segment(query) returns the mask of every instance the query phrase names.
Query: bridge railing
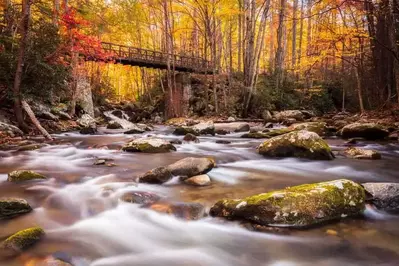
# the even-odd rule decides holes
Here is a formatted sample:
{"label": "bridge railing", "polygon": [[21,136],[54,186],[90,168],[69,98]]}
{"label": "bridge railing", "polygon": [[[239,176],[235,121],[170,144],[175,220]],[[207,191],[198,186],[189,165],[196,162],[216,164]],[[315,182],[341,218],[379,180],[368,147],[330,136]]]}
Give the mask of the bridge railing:
{"label": "bridge railing", "polygon": [[141,61],[145,63],[162,64],[166,64],[168,60],[173,61],[176,67],[190,68],[194,69],[195,68],[210,72],[212,66],[211,62],[201,58],[182,55],[172,54],[151,50],[120,45],[115,44],[111,43],[103,42],[102,45],[103,50],[111,54],[118,59],[137,60]]}

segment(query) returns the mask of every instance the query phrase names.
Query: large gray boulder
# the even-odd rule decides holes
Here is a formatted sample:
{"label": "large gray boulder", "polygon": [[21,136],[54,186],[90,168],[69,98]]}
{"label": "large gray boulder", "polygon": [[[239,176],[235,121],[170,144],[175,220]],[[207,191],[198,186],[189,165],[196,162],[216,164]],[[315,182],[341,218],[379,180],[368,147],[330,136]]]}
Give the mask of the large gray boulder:
{"label": "large gray boulder", "polygon": [[248,197],[244,199],[227,199],[218,201],[210,210],[210,215],[230,219],[240,219],[262,225],[289,227],[306,227],[347,217],[361,214],[365,207],[365,193],[362,186],[349,180],[343,179],[326,182],[289,187],[285,189],[261,194]]}
{"label": "large gray boulder", "polygon": [[343,138],[347,139],[350,138],[356,138],[358,137],[363,138],[369,140],[377,140],[386,138],[389,134],[388,130],[387,130],[382,126],[375,123],[353,123],[343,127],[340,132]]}
{"label": "large gray boulder", "polygon": [[33,210],[26,200],[22,199],[10,198],[0,198],[0,219],[7,219],[15,217],[29,212]]}
{"label": "large gray boulder", "polygon": [[233,122],[231,123],[218,123],[214,124],[215,130],[216,132],[220,132],[222,130],[229,132],[246,132],[250,130],[250,126],[248,123],[244,122]]}
{"label": "large gray boulder", "polygon": [[210,171],[215,167],[215,162],[213,159],[209,158],[201,158],[187,157],[172,164],[166,167],[174,176],[180,176],[182,180],[184,180],[190,177],[196,176],[208,173]]}
{"label": "large gray boulder", "polygon": [[366,191],[370,196],[367,200],[377,208],[391,213],[399,213],[399,183],[366,183],[362,184]]}
{"label": "large gray boulder", "polygon": [[168,141],[162,139],[156,138],[140,138],[132,141],[128,143],[124,146],[122,148],[123,151],[132,152],[159,153],[163,153],[172,151],[176,151],[176,148]]}
{"label": "large gray boulder", "polygon": [[295,131],[269,139],[263,142],[257,149],[259,153],[265,156],[270,157],[294,157],[311,159],[316,160],[332,160],[334,157],[331,150],[329,146],[320,136],[313,132],[301,130],[302,131]]}

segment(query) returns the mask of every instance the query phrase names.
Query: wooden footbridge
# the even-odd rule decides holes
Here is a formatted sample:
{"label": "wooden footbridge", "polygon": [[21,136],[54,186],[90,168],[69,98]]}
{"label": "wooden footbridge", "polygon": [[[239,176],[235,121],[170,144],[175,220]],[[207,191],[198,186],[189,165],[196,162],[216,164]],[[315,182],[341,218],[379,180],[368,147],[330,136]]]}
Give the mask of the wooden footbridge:
{"label": "wooden footbridge", "polygon": [[[113,62],[127,65],[151,68],[160,69],[167,69],[167,63],[169,59],[171,63],[171,67],[180,72],[186,72],[202,74],[212,74],[213,70],[211,62],[198,57],[170,54],[163,52],[121,45],[111,43],[103,42],[102,47],[103,51],[107,54],[107,62],[113,61]],[[87,60],[96,60],[92,57],[88,57]]]}

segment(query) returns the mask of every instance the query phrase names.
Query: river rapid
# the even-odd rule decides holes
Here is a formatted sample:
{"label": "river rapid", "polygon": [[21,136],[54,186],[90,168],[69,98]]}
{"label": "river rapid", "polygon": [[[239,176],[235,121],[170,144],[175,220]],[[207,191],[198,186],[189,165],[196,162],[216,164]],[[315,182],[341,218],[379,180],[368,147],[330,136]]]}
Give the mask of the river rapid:
{"label": "river rapid", "polygon": [[[289,186],[330,180],[344,177],[359,182],[399,182],[399,146],[397,142],[360,142],[360,146],[377,150],[382,153],[383,159],[375,161],[346,159],[339,157],[332,161],[312,161],[296,159],[266,159],[255,152],[261,140],[240,139],[240,133],[211,137],[200,137],[200,143],[184,143],[176,146],[178,151],[165,154],[124,153],[120,149],[133,135],[123,135],[121,130],[100,129],[98,135],[85,136],[75,132],[54,135],[57,143],[32,151],[0,151],[0,197],[18,197],[26,199],[35,210],[31,213],[9,220],[0,221],[0,240],[20,230],[37,225],[45,229],[46,237],[39,243],[18,257],[8,261],[0,261],[0,265],[28,265],[32,258],[49,255],[61,257],[76,266],[157,266],[161,265],[186,266],[220,266],[363,265],[399,265],[399,217],[374,210],[369,206],[361,218],[352,218],[306,230],[283,230],[275,232],[255,232],[247,230],[235,222],[228,222],[209,217],[196,221],[186,221],[118,200],[120,196],[129,191],[151,191],[172,202],[200,202],[209,208],[218,200],[224,198],[240,198]],[[134,177],[153,168],[167,165],[188,156],[213,157],[218,165],[208,174],[212,179],[212,185],[207,187],[192,187],[173,180],[163,185],[135,184]],[[34,170],[52,178],[42,182],[7,183],[7,173],[18,169]],[[154,131],[141,134],[156,136],[171,140],[176,138],[169,127],[157,126]],[[345,148],[343,139],[329,139],[328,143],[336,151]],[[115,166],[93,165],[97,158],[111,159]],[[217,139],[230,140],[232,144],[216,144]]]}

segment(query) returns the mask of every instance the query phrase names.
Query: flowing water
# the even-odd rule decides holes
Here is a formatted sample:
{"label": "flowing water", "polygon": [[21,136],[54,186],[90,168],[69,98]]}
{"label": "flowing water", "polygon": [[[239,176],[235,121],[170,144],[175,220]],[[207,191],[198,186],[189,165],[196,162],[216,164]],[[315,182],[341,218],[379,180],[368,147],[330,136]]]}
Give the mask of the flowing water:
{"label": "flowing water", "polygon": [[[364,147],[376,149],[382,153],[383,161],[363,161],[338,158],[333,161],[311,161],[295,159],[266,159],[257,154],[255,148],[262,141],[241,139],[237,133],[221,137],[201,137],[199,144],[187,143],[177,146],[177,152],[165,154],[150,154],[128,153],[120,151],[120,147],[132,137],[117,130],[101,129],[99,135],[85,136],[75,133],[67,133],[55,136],[57,145],[50,145],[34,151],[18,152],[14,151],[0,152],[0,196],[5,197],[21,197],[27,199],[34,209],[31,213],[10,220],[0,221],[0,239],[25,228],[38,225],[46,229],[46,238],[17,258],[7,261],[0,261],[0,265],[26,265],[31,258],[51,254],[65,257],[75,265],[112,266],[156,266],[160,265],[189,266],[244,266],[270,265],[274,266],[307,265],[399,265],[399,217],[376,211],[368,207],[363,218],[349,219],[307,230],[290,230],[279,232],[253,232],[245,229],[237,223],[207,217],[198,221],[186,221],[118,200],[123,193],[131,191],[151,191],[173,202],[200,202],[209,208],[220,198],[238,198],[299,184],[323,181],[345,177],[360,182],[399,182],[399,145],[391,143],[362,143]],[[139,174],[156,167],[167,165],[187,156],[207,156],[215,158],[218,166],[209,173],[213,181],[210,187],[192,187],[173,181],[163,185],[135,184],[132,180]],[[6,182],[8,172],[18,169],[36,170],[52,178],[43,182],[31,182],[20,184],[13,184]],[[167,139],[176,139],[167,127],[157,127],[151,134]],[[115,167],[93,166],[96,158],[112,159]],[[336,150],[345,148],[341,139],[330,139],[329,144]],[[229,139],[232,144],[215,144],[216,139]]]}

